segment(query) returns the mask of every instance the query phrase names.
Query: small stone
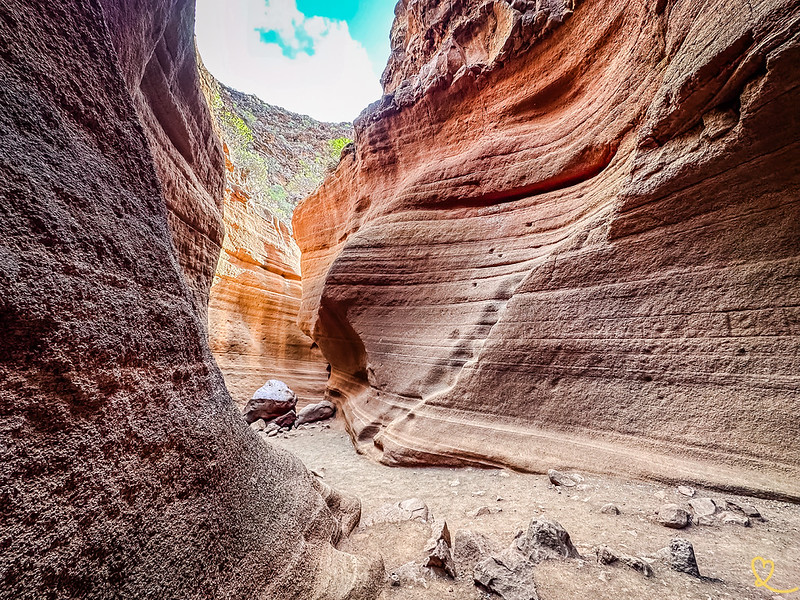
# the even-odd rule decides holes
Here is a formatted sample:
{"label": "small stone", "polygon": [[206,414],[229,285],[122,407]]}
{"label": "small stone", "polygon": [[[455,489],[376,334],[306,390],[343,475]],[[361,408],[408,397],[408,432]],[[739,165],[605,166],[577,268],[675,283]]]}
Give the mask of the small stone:
{"label": "small stone", "polygon": [[700,578],[700,574],[692,544],[688,540],[681,538],[676,538],[671,541],[669,549],[669,565],[672,570]]}
{"label": "small stone", "polygon": [[594,549],[597,557],[598,563],[602,565],[609,565],[617,562],[620,558],[607,546],[600,546]]}
{"label": "small stone", "polygon": [[441,570],[446,575],[452,578],[456,577],[456,569],[451,552],[451,537],[446,522],[442,521],[434,524],[433,534],[427,545],[428,558],[424,566]]}
{"label": "small stone", "polygon": [[565,487],[574,487],[577,485],[575,481],[567,475],[556,470],[552,469],[548,471],[548,477],[551,483],[556,486]]}
{"label": "small stone", "polygon": [[693,524],[700,526],[714,526],[718,524],[718,519],[714,516],[701,516],[693,518]]}
{"label": "small stone", "polygon": [[739,525],[745,527],[751,527],[751,522],[749,518],[743,515],[738,514],[731,512],[727,511],[720,514],[719,517],[722,523],[728,525]]}
{"label": "small stone", "polygon": [[274,418],[274,422],[282,428],[291,429],[296,420],[297,416],[294,410],[292,410],[287,413],[275,419]]}
{"label": "small stone", "polygon": [[729,510],[739,511],[749,518],[763,521],[764,520],[758,509],[751,505],[738,500],[732,500],[728,499],[726,502],[728,506]]}
{"label": "small stone", "polygon": [[482,490],[478,491],[473,491],[472,494],[473,497],[483,496],[487,493],[486,492],[485,490]]}
{"label": "small stone", "polygon": [[277,437],[278,433],[278,430],[276,429],[271,431],[266,435],[269,437]]}
{"label": "small stone", "polygon": [[679,486],[677,489],[679,493],[685,496],[689,497],[693,497],[696,493],[695,489],[689,486]]}
{"label": "small stone", "polygon": [[499,472],[499,476],[505,478],[511,477],[510,476],[510,475],[507,471],[503,470]]}
{"label": "small stone", "polygon": [[650,564],[641,558],[628,556],[621,556],[619,560],[628,567],[638,572],[648,578],[652,577],[654,573],[653,569]]}
{"label": "small stone", "polygon": [[691,520],[689,513],[678,506],[673,504],[668,504],[661,507],[658,512],[657,521],[666,527],[677,529],[682,529],[688,526]]}
{"label": "small stone", "polygon": [[608,503],[603,506],[600,510],[601,514],[617,515],[621,514],[620,510],[616,505],[612,503]]}
{"label": "small stone", "polygon": [[280,430],[280,426],[276,423],[274,422],[270,422],[266,424],[265,432],[270,435],[272,432],[276,432]]}
{"label": "small stone", "polygon": [[497,502],[501,502],[504,501],[504,498],[500,496],[499,495],[496,499]]}
{"label": "small stone", "polygon": [[460,485],[460,481],[458,480],[453,480],[449,482],[450,487],[456,487]]}
{"label": "small stone", "polygon": [[374,512],[367,515],[362,519],[361,524],[364,528],[381,523],[398,523],[411,520],[416,520],[424,522],[428,521],[430,514],[428,507],[421,499],[413,498],[397,503],[383,505]]}
{"label": "small stone", "polygon": [[475,518],[484,516],[492,514],[492,510],[487,506],[482,506],[466,514],[469,516]]}
{"label": "small stone", "polygon": [[709,498],[697,498],[689,501],[690,506],[697,517],[706,517],[714,515],[717,509],[715,502]]}
{"label": "small stone", "polygon": [[264,431],[266,428],[266,422],[262,419],[258,419],[258,420],[250,424],[250,428],[255,431],[258,432]]}

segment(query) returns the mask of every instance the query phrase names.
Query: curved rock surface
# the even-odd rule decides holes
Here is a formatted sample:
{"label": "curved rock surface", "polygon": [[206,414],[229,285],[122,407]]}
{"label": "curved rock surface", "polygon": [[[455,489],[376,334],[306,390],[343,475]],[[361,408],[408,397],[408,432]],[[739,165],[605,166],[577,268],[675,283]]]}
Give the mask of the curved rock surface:
{"label": "curved rock surface", "polygon": [[288,227],[269,213],[255,207],[245,189],[228,186],[225,193],[224,214],[226,233],[209,298],[209,341],[211,349],[224,375],[229,392],[239,406],[244,406],[258,388],[270,379],[279,379],[295,390],[303,404],[319,401],[323,397],[327,379],[327,363],[310,338],[301,331],[297,324],[302,292],[300,269],[300,252]]}
{"label": "curved rock surface", "polygon": [[302,326],[318,343],[333,369],[327,396],[339,403],[358,448],[389,464],[499,464],[537,472],[570,467],[694,482],[800,499],[800,438],[794,434],[800,414],[800,213],[799,8],[793,1],[662,0],[652,3],[553,0],[532,2],[407,0],[399,4],[393,32],[393,54],[384,77],[386,95],[356,122],[356,151],[346,156],[336,173],[295,212],[294,227],[303,255]]}
{"label": "curved rock surface", "polygon": [[333,545],[351,525],[353,504],[318,485],[297,458],[258,441],[232,403],[207,345],[205,305],[222,235],[223,156],[197,83],[193,41],[193,3],[187,0],[45,2],[38,0],[9,0],[0,4],[0,232],[0,577],[4,598],[373,598],[380,581],[380,565],[335,551]]}
{"label": "curved rock surface", "polygon": [[276,379],[286,382],[299,396],[302,404],[317,402],[323,397],[327,379],[327,363],[313,341],[298,328],[297,319],[302,293],[299,249],[288,226],[280,217],[282,209],[290,212],[299,200],[311,193],[338,161],[333,143],[352,137],[352,127],[347,124],[321,123],[267,104],[255,97],[242,94],[221,84],[200,65],[202,86],[224,144],[227,170],[224,204],[225,237],[209,297],[209,343],[233,398],[241,408],[267,380]]}

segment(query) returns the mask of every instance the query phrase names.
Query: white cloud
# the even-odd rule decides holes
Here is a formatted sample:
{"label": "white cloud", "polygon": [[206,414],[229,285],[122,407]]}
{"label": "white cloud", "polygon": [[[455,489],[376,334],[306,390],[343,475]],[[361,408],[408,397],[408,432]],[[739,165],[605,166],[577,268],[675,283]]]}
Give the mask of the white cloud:
{"label": "white cloud", "polygon": [[[366,48],[351,38],[346,22],[319,17],[308,18],[297,9],[296,0],[197,0],[196,34],[201,55],[208,69],[222,82],[243,92],[257,95],[265,101],[324,121],[352,121],[367,105],[381,97],[381,87],[375,76]],[[281,43],[264,43],[260,31],[274,31],[270,38]]]}

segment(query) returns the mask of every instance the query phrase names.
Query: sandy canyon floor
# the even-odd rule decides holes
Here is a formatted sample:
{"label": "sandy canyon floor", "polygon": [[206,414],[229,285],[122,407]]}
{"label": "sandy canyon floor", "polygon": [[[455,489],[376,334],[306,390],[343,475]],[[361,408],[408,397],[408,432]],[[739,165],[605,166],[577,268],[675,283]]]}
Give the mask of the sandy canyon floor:
{"label": "sandy canyon floor", "polygon": [[[427,557],[425,550],[432,526],[416,520],[363,526],[363,522],[379,507],[415,497],[426,502],[434,519],[444,519],[455,537],[460,529],[485,534],[500,550],[509,546],[518,531],[526,529],[532,517],[544,516],[562,523],[585,560],[547,561],[535,567],[536,590],[542,600],[572,600],[633,599],[690,600],[800,598],[800,592],[782,595],[755,586],[750,562],[756,557],[774,561],[775,571],[768,584],[778,590],[800,586],[800,506],[782,502],[746,498],[699,489],[693,497],[744,501],[757,507],[766,521],[753,520],[750,527],[735,525],[692,526],[680,531],[664,527],[654,518],[659,508],[668,503],[678,504],[691,513],[687,497],[673,487],[650,482],[628,481],[584,473],[577,488],[554,488],[547,477],[500,470],[437,468],[390,468],[356,454],[340,421],[329,421],[329,428],[318,425],[273,438],[269,441],[296,454],[329,485],[363,500],[362,524],[340,548],[353,553],[383,557],[388,575],[397,572],[395,585],[387,585],[382,597],[386,600],[447,599],[479,599],[493,597],[473,585],[472,570],[456,563],[458,573],[455,580],[434,574],[429,569],[399,568],[411,562],[422,563]],[[647,558],[666,546],[677,536],[692,542],[703,580],[672,571],[659,559],[652,563],[655,574],[650,579],[622,564],[599,565],[593,548],[604,545],[621,554]],[[621,515],[610,515],[599,512],[608,502],[618,505]]]}

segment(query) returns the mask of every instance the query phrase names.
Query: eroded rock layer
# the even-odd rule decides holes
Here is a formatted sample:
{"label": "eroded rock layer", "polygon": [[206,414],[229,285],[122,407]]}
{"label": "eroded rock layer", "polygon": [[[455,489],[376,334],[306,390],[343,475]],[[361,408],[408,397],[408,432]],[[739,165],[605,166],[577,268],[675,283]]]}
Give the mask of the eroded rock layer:
{"label": "eroded rock layer", "polygon": [[357,447],[390,464],[502,464],[543,473],[548,467],[572,467],[696,482],[799,498],[800,340],[800,146],[800,4],[787,0],[750,2],[675,0],[645,3],[556,0],[545,2],[460,1],[444,4],[424,0],[399,3],[392,36],[393,54],[383,80],[387,94],[356,121],[356,149],[317,193],[298,208],[293,225],[303,253],[304,295],[300,321],[333,366],[328,395],[339,403]]}
{"label": "eroded rock layer", "polygon": [[15,598],[321,598],[374,597],[380,568],[333,549],[357,508],[315,480],[295,457],[257,441],[234,406],[207,346],[205,306],[221,238],[222,153],[198,86],[193,44],[193,2],[179,0],[43,2],[9,0],[0,4],[0,293],[0,595]]}
{"label": "eroded rock layer", "polygon": [[302,406],[322,400],[327,380],[327,363],[313,341],[299,329],[297,319],[301,298],[300,251],[287,224],[279,217],[285,211],[290,214],[297,202],[310,193],[321,183],[325,172],[334,169],[338,161],[339,144],[349,141],[352,131],[351,125],[324,123],[265,104],[255,97],[242,94],[219,83],[201,66],[203,89],[224,143],[227,170],[224,206],[225,236],[209,297],[209,335],[210,347],[225,377],[227,388],[239,406],[243,407],[266,381],[276,379],[283,381],[298,394]]}
{"label": "eroded rock layer", "polygon": [[301,300],[300,252],[288,227],[267,211],[254,204],[244,188],[234,185],[226,188],[224,207],[226,234],[209,299],[209,339],[211,349],[224,375],[229,392],[239,406],[244,406],[258,388],[271,378],[283,381],[298,394],[302,403],[316,402],[323,397],[327,379],[327,364],[312,340],[298,328],[297,317]]}

